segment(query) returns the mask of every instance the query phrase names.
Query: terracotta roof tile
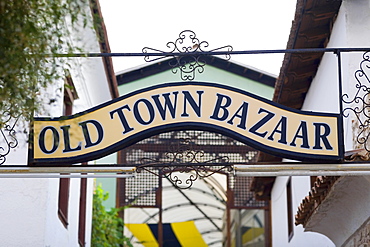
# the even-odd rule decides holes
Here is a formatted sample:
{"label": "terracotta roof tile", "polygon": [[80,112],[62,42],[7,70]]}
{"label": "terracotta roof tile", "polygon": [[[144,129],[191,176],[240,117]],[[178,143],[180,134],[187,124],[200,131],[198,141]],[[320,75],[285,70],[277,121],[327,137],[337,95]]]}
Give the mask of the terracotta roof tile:
{"label": "terracotta roof tile", "polygon": [[[304,198],[298,208],[297,213],[295,217],[295,224],[297,225],[302,224],[305,228],[305,225],[314,211],[322,202],[325,199],[335,182],[338,180],[339,176],[318,176],[314,184],[309,193],[309,195]],[[349,162],[368,161],[370,160],[370,154],[367,150],[361,149],[346,152],[345,157],[345,162]]]}
{"label": "terracotta roof tile", "polygon": [[302,201],[295,216],[295,224],[297,225],[301,224],[304,226],[314,211],[326,197],[329,191],[339,177],[337,176],[318,176],[308,196],[305,197]]}
{"label": "terracotta roof tile", "polygon": [[370,159],[370,155],[369,151],[368,151],[364,149],[357,149],[359,150],[355,150],[347,152],[346,152],[345,156],[345,160],[348,161],[354,162],[355,161],[369,161]]}

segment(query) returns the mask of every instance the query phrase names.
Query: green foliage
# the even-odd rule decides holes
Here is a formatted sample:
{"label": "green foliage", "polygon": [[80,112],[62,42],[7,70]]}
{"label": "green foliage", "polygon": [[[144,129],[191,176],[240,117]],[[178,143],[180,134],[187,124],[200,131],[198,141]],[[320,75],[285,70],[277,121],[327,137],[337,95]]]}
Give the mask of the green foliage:
{"label": "green foliage", "polygon": [[108,212],[103,205],[103,201],[107,200],[109,196],[108,192],[104,192],[100,185],[96,187],[95,193],[93,197],[93,208],[92,231],[92,238],[91,243],[92,247],[109,247],[118,246],[116,247],[125,246],[133,247],[128,238],[123,235],[123,221],[118,214],[120,210],[123,210],[123,208],[118,209],[116,208],[111,208]]}
{"label": "green foliage", "polygon": [[[65,63],[65,59],[57,58],[52,54],[61,53],[70,53],[82,50],[74,47],[68,38],[71,31],[78,26],[83,26],[86,22],[87,18],[86,9],[89,9],[89,0],[7,0],[5,1],[0,1],[0,109],[0,116],[8,115],[15,117],[22,115],[28,119],[32,117],[34,111],[40,110],[41,104],[40,99],[37,99],[41,89],[46,87],[60,78],[64,76],[63,64]],[[4,123],[5,119],[0,119],[0,125]]]}

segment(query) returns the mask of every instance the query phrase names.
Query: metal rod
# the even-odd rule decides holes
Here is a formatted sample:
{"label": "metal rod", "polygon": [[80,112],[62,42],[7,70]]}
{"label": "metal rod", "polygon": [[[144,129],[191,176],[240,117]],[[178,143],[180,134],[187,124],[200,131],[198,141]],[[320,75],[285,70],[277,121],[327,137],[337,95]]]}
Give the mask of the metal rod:
{"label": "metal rod", "polygon": [[324,171],[279,171],[253,172],[255,171],[247,172],[236,172],[235,175],[238,176],[260,177],[265,177],[286,176],[370,176],[370,171],[326,171],[322,170]]}
{"label": "metal rod", "polygon": [[[339,121],[339,131],[341,131],[341,133],[344,133],[344,129],[343,110],[343,103],[342,99],[343,91],[342,74],[341,65],[341,52],[342,51],[338,50],[334,52],[337,56],[338,70],[338,79],[339,101],[339,112],[340,116]],[[338,136],[340,136],[338,145],[340,145],[341,161],[342,163],[344,160],[344,150],[345,150],[343,137],[344,136],[339,134]]]}
{"label": "metal rod", "polygon": [[323,170],[334,171],[370,171],[370,163],[355,163],[327,164],[312,164],[308,163],[308,164],[296,162],[288,163],[276,164],[264,164],[258,165],[260,164],[248,165],[234,165],[234,169],[237,171],[262,171],[260,172],[268,171],[291,170],[298,170],[302,171],[306,170],[315,171]]}
{"label": "metal rod", "polygon": [[0,165],[0,175],[4,173],[13,173],[17,174],[24,173],[130,173],[135,172],[136,168],[134,167],[100,167],[96,166],[86,167],[81,167],[77,166],[73,167],[28,167],[24,166],[24,167],[19,166],[15,167],[16,166],[1,167]]}
{"label": "metal rod", "polygon": [[365,163],[357,164],[359,163],[345,164],[305,164],[295,163],[287,165],[288,164],[264,165],[235,165],[234,167],[236,176],[324,176],[365,176],[370,175],[370,163]]}
{"label": "metal rod", "polygon": [[13,173],[9,174],[0,174],[0,179],[7,178],[132,178],[135,176],[132,174],[54,174],[48,173],[50,174],[44,173],[38,173],[20,174],[16,174]]}
{"label": "metal rod", "polygon": [[178,52],[167,52],[145,53],[72,53],[68,54],[68,53],[45,54],[42,56],[49,57],[133,57],[148,56],[171,57],[175,56],[204,55],[223,55],[258,54],[265,54],[288,53],[316,53],[331,52],[331,53],[339,51],[342,52],[358,52],[369,51],[370,47],[365,48],[317,48],[295,49],[286,49],[264,50],[255,50],[233,51],[220,51],[188,52],[184,53]]}
{"label": "metal rod", "polygon": [[158,177],[159,181],[158,188],[158,193],[156,193],[158,206],[159,213],[158,230],[158,241],[159,247],[163,247],[164,241],[163,236],[164,238],[163,223],[163,181],[162,174],[159,175],[162,175]]}
{"label": "metal rod", "polygon": [[228,176],[226,176],[227,182],[227,189],[226,194],[227,198],[226,205],[226,228],[227,226],[226,233],[227,237],[226,242],[226,247],[231,247],[231,208],[231,202],[235,201],[234,200],[234,197],[232,193],[232,189],[230,185],[230,177]]}

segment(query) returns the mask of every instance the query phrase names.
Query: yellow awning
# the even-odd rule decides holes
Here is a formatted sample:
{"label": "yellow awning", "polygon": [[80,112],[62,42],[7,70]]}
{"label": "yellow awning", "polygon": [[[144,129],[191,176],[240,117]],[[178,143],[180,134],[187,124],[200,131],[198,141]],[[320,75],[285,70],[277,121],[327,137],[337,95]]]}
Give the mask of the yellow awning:
{"label": "yellow awning", "polygon": [[[165,223],[163,225],[163,246],[174,247],[195,247],[193,246],[202,247],[206,247],[207,245],[196,227],[193,221],[185,221],[187,222]],[[143,246],[148,247],[158,247],[158,224],[125,224],[125,225]]]}

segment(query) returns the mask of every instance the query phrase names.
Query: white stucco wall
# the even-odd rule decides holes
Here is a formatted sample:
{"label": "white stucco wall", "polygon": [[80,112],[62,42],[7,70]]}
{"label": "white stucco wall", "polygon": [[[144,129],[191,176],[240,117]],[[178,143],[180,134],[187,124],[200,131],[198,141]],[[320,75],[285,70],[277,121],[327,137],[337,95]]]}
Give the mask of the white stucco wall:
{"label": "white stucco wall", "polygon": [[[294,234],[290,242],[288,237],[287,196],[286,185],[290,177],[277,177],[271,194],[272,216],[272,232],[273,246],[300,246],[304,247],[317,246],[334,246],[331,240],[321,234],[309,232],[304,232],[302,225],[294,226]],[[337,59],[336,54],[326,53],[321,61],[319,69],[315,77],[307,94],[306,99],[301,110],[324,112],[332,112],[339,113],[338,82]],[[301,177],[292,177],[292,186],[293,218],[296,213],[299,205],[304,197],[307,196],[310,189],[310,177],[305,176]],[[332,47],[344,47],[343,42],[346,36],[346,32],[339,27],[344,25],[345,19],[344,15],[339,15],[331,37],[336,41],[328,44]],[[344,62],[345,58],[342,58],[342,62]]]}
{"label": "white stucco wall", "polygon": [[[326,200],[326,205],[333,204],[329,212],[332,214],[326,214],[324,209],[318,212],[319,216],[317,218],[323,226],[321,231],[315,222],[315,217],[307,228],[311,231],[320,231],[328,235],[337,246],[341,246],[353,233],[355,233],[368,218],[368,203],[360,203],[369,199],[366,193],[357,193],[364,187],[346,186],[340,191],[337,186],[333,193],[337,193],[343,197],[341,201],[337,197]],[[328,45],[330,47],[369,47],[370,41],[370,2],[358,0],[345,0],[343,2]],[[314,80],[306,99],[304,106],[306,110],[323,110],[325,105],[330,109],[335,107],[335,98],[338,99],[338,90],[326,95],[327,100],[316,96],[322,95],[324,90],[334,81],[334,77],[329,75],[334,73],[333,59],[329,58],[330,54],[325,54],[324,59],[321,63],[319,70]],[[343,87],[343,93],[348,95],[351,100],[357,91],[355,73],[360,68],[360,64],[363,60],[363,52],[342,53]],[[355,142],[358,132],[358,126],[355,125],[357,121],[353,114],[350,114],[348,118],[344,118],[344,128],[345,150],[347,151],[365,147]],[[355,178],[350,177],[343,179],[346,181],[352,179],[354,184],[364,178],[361,177]],[[344,108],[350,107],[354,108],[357,104],[343,104]],[[353,197],[349,199],[343,196],[347,194]],[[356,184],[361,184],[366,187],[366,183],[360,182]],[[340,227],[339,221],[343,222],[343,226]],[[328,228],[332,223],[331,232]],[[356,205],[358,209],[353,209]],[[329,222],[326,226],[324,222]],[[327,106],[330,101],[330,107]]]}
{"label": "white stucco wall", "polygon": [[46,225],[46,215],[48,191],[46,190],[48,181],[46,180],[32,179],[0,179],[0,217],[1,221],[0,228],[0,233],[1,245],[6,246],[43,246],[43,238],[39,236],[44,236]]}
{"label": "white stucco wall", "polygon": [[[80,179],[74,178],[70,180],[70,186],[68,219],[69,225],[65,229],[58,216],[58,205],[59,179],[44,178],[40,179],[28,178],[19,179],[11,178],[0,178],[0,246],[22,247],[27,246],[51,246],[55,247],[78,246],[78,227],[80,196]],[[71,58],[69,69],[79,97],[75,102],[73,112],[77,113],[109,100],[111,98],[103,63],[101,58]],[[11,150],[4,165],[27,165],[28,155],[28,136],[22,133],[24,126],[20,123],[16,128],[17,133],[18,147]],[[50,97],[58,99],[55,103],[47,106],[44,112],[38,116],[50,116],[57,117],[62,115],[63,103],[63,92],[57,89],[64,88],[62,79],[46,90],[41,97],[48,101]],[[94,179],[88,179],[87,189],[86,230],[86,246],[90,246],[92,202]],[[79,30],[75,36],[81,38],[75,42],[86,42],[88,51],[95,52],[100,51],[94,32],[91,28]],[[90,11],[89,6],[85,11]]]}
{"label": "white stucco wall", "polygon": [[[317,73],[312,82],[305,99],[302,110],[334,113],[339,113],[339,104],[340,100],[339,95],[339,85],[338,62],[337,55],[332,53],[325,53],[319,67]],[[327,47],[329,48],[342,47],[348,47],[347,41],[347,32],[345,28],[346,24],[346,13],[342,6],[340,10],[331,34],[330,40]],[[350,79],[350,74],[348,65],[349,53],[341,53],[342,75],[342,89],[346,94],[348,91],[348,82]],[[352,142],[352,138],[349,136],[344,136],[347,137],[345,142],[348,149]],[[344,129],[348,129],[347,121],[344,121]]]}
{"label": "white stucco wall", "polygon": [[[370,41],[370,28],[368,24],[370,21],[370,2],[358,0],[354,1],[343,1],[343,2],[331,34],[330,40],[328,44],[327,48],[344,47],[352,48],[355,47],[369,47]],[[307,94],[302,110],[339,113],[339,93],[337,55],[330,53],[326,53],[321,61],[320,66],[316,75]],[[355,72],[360,68],[360,64],[363,59],[363,51],[359,52],[341,53],[342,75],[342,86],[343,94],[348,94],[348,99],[352,99],[357,91],[356,86]],[[345,149],[350,150],[354,149],[352,131],[352,123],[353,115],[350,115],[349,118],[344,118],[344,127]],[[343,104],[344,109],[354,105]]]}
{"label": "white stucco wall", "polygon": [[[310,247],[314,246],[327,247],[334,247],[335,245],[328,238],[321,234],[316,233],[304,232],[303,226],[294,226],[293,232],[293,236],[289,241],[288,230],[287,191],[286,187],[289,177],[287,176],[276,177],[273,189],[271,193],[271,197],[272,229],[272,242],[274,247],[278,247],[282,246],[287,247]],[[292,195],[293,220],[297,209],[303,198],[308,195],[310,187],[310,182],[309,177],[297,177],[291,177]]]}
{"label": "white stucco wall", "polygon": [[[302,225],[294,227],[294,235],[291,241],[288,242],[286,186],[288,177],[277,177],[272,192],[272,214],[273,246],[335,246],[332,240],[340,247],[343,242],[343,237],[338,235],[337,239],[333,233],[328,239],[325,235],[312,232],[304,232]],[[333,28],[328,47],[369,47],[370,41],[370,1],[354,0],[344,0]],[[307,94],[302,110],[310,111],[329,112],[339,113],[339,89],[338,78],[337,55],[330,53],[326,53],[323,57],[316,75]],[[347,93],[351,99],[356,91],[355,85],[356,81],[354,75],[355,71],[359,69],[360,62],[363,60],[362,56],[364,52],[341,53],[342,67],[343,93]],[[292,177],[293,199],[293,213],[296,214],[297,209],[303,198],[308,195],[310,188],[310,181],[309,177]],[[353,117],[348,118],[344,118],[344,128],[345,150],[351,150],[354,148],[353,140],[352,123]],[[354,232],[362,225],[348,217],[345,221],[347,229]],[[341,216],[337,215],[337,217],[344,217],[349,214],[342,211]],[[368,216],[363,215],[363,221],[367,220]],[[348,237],[353,233],[347,232]],[[357,210],[356,214],[362,212]],[[344,108],[349,106],[344,104]],[[368,207],[368,205],[363,205],[363,207]],[[331,221],[328,219],[329,224],[328,228]]]}

